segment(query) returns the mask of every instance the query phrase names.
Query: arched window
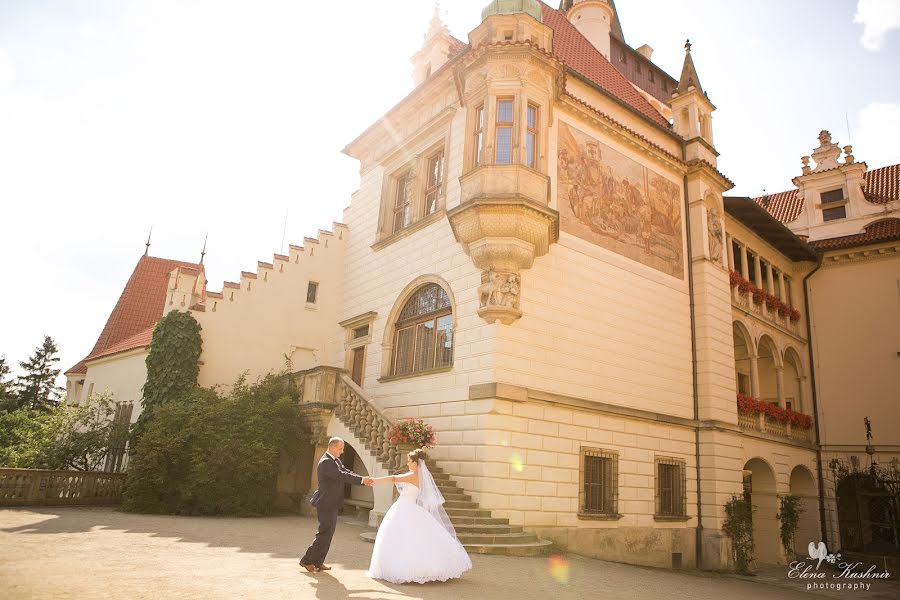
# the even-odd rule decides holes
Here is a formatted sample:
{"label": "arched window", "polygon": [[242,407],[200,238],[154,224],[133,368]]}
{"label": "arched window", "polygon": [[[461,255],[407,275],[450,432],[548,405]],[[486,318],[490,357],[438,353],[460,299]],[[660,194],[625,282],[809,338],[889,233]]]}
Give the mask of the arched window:
{"label": "arched window", "polygon": [[452,362],[452,313],[450,299],[445,289],[434,283],[423,286],[415,291],[403,307],[396,323],[391,375],[403,375],[451,366]]}

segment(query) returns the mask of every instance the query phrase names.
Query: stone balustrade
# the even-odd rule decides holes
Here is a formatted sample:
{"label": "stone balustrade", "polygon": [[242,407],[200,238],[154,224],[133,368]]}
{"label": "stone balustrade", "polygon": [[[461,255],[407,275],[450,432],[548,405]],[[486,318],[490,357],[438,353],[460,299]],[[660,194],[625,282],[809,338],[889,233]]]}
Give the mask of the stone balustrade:
{"label": "stone balustrade", "polygon": [[763,413],[744,413],[738,410],[738,425],[741,429],[760,432],[801,442],[809,443],[813,443],[812,427],[808,428],[795,427],[789,422],[784,422],[770,418]]}
{"label": "stone balustrade", "polygon": [[103,505],[120,503],[126,475],[122,473],[89,472],[5,468],[0,468],[0,506],[78,505]]}
{"label": "stone balustrade", "polygon": [[800,335],[800,321],[793,321],[788,317],[781,316],[777,310],[771,310],[767,307],[765,302],[759,304],[755,304],[751,293],[742,294],[738,288],[735,287],[731,289],[732,297],[732,305],[757,317],[767,323],[775,326],[794,335]]}

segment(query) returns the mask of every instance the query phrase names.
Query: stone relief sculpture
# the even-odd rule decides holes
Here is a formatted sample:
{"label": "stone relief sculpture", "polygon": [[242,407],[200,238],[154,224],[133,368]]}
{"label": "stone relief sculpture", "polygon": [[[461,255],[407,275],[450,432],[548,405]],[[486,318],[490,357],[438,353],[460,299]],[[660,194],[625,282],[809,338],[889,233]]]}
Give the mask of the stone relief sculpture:
{"label": "stone relief sculpture", "polygon": [[515,273],[503,273],[492,270],[482,272],[482,283],[478,289],[481,308],[496,306],[518,309],[520,286],[519,275]]}
{"label": "stone relief sculpture", "polygon": [[680,186],[565,123],[560,123],[559,136],[557,194],[562,230],[612,251],[673,276],[684,278],[681,196]]}
{"label": "stone relief sculpture", "polygon": [[715,262],[721,264],[722,260],[723,236],[723,230],[721,217],[717,207],[711,207],[707,213],[707,228],[709,249],[710,259]]}

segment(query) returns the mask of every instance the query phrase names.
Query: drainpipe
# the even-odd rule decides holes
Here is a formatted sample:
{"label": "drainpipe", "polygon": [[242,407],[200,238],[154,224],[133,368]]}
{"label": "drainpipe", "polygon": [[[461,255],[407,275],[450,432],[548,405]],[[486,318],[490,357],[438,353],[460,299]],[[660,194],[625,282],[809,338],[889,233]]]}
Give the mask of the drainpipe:
{"label": "drainpipe", "polygon": [[[683,187],[687,244],[687,257],[691,336],[693,408],[693,416],[695,423],[695,464],[697,488],[697,524],[695,540],[695,558],[696,568],[700,570],[702,563],[702,505],[701,501],[699,435],[699,406],[697,352],[695,302],[693,279],[691,232],[688,193],[688,184],[686,174],[683,178]],[[682,148],[682,160],[686,160],[686,149],[683,143]]]}
{"label": "drainpipe", "polygon": [[821,535],[826,547],[829,547],[825,517],[825,509],[824,486],[819,417],[817,398],[817,390],[815,372],[809,296],[808,281],[822,266],[823,254],[817,252],[817,263],[815,268],[803,278],[804,305],[807,320],[806,327],[807,333],[811,388],[814,418],[818,487],[820,522]]}

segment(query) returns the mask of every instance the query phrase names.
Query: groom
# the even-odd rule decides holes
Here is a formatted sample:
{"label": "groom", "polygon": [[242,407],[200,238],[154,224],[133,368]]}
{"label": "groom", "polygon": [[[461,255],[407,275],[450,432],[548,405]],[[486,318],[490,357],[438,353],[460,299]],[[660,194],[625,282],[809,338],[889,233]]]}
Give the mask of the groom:
{"label": "groom", "polygon": [[344,449],[344,440],[333,436],[329,441],[327,450],[320,460],[317,467],[318,490],[310,497],[310,503],[316,508],[319,525],[315,539],[298,563],[310,572],[330,570],[332,568],[324,564],[336,527],[338,514],[344,502],[344,483],[372,486],[372,478],[358,475],[345,468],[339,459]]}

